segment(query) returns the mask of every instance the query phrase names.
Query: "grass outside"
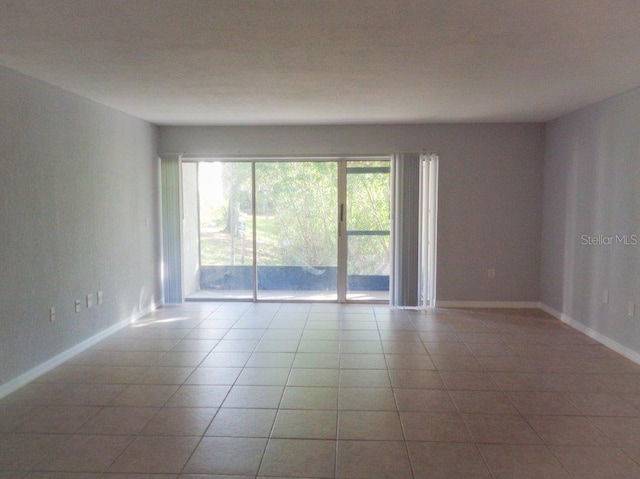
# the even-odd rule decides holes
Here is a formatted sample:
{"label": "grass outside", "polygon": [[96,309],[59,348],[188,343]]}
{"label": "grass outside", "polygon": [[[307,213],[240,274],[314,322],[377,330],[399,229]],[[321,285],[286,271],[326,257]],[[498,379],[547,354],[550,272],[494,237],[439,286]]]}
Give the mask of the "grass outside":
{"label": "grass outside", "polygon": [[[226,231],[226,219],[222,219],[202,226],[200,232],[201,262],[202,266],[251,266],[253,261],[253,236],[251,215],[240,213],[239,221],[244,223],[244,233],[233,236]],[[276,216],[258,215],[256,219],[256,243],[258,255],[258,264],[262,266],[326,266],[332,264],[306,264],[304,255],[298,257],[293,249],[287,246],[290,238],[285,237],[280,222]],[[349,251],[348,266],[350,274],[362,274],[366,275],[377,274],[388,275],[389,264],[388,255],[389,237],[352,237],[349,242]],[[327,239],[324,244],[328,244],[331,240]]]}
{"label": "grass outside", "polygon": [[[251,265],[253,260],[252,224],[250,215],[240,214],[240,220],[245,225],[243,234],[233,236],[225,231],[226,223],[224,219],[220,221],[201,227],[200,236],[201,246],[201,265]],[[276,218],[272,216],[256,216],[257,247],[260,255],[260,262],[267,264],[276,264],[281,256],[281,241]]]}

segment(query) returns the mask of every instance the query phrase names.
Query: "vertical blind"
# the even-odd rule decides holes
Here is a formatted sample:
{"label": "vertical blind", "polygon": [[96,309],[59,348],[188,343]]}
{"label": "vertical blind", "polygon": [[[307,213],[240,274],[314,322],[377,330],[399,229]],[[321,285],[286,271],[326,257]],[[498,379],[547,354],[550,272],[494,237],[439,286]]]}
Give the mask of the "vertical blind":
{"label": "vertical blind", "polygon": [[390,305],[400,307],[422,307],[435,304],[436,232],[438,160],[437,154],[425,155],[417,153],[400,153],[392,156],[392,189],[393,219],[392,263],[390,283]]}
{"label": "vertical blind", "polygon": [[181,188],[180,157],[175,155],[161,157],[161,166],[162,196],[161,200],[162,214],[162,230],[163,268],[162,266],[164,303],[181,303],[183,299],[182,288],[181,225],[181,201],[180,194]]}
{"label": "vertical blind", "polygon": [[400,153],[392,156],[393,183],[392,188],[392,202],[394,210],[393,221],[393,246],[390,302],[392,306],[407,307],[420,306],[420,224],[420,161],[421,155],[417,153]]}

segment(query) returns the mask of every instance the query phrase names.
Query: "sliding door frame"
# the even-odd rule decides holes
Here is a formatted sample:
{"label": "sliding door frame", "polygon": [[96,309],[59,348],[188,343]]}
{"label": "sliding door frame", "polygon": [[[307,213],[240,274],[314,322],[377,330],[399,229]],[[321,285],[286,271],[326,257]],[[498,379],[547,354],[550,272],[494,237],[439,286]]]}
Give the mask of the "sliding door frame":
{"label": "sliding door frame", "polygon": [[347,268],[348,254],[346,211],[347,202],[346,185],[346,176],[347,158],[342,158],[337,162],[338,174],[338,197],[336,217],[337,217],[337,230],[338,234],[337,241],[338,252],[337,265],[337,303],[347,303],[347,276],[348,272]]}
{"label": "sliding door frame", "polygon": [[[252,235],[252,258],[253,298],[216,298],[215,301],[281,302],[281,299],[258,299],[257,233],[256,210],[256,164],[263,162],[336,162],[338,171],[338,191],[336,216],[338,237],[337,242],[337,277],[338,281],[337,290],[337,300],[326,300],[321,302],[356,303],[366,303],[365,301],[347,300],[347,253],[346,197],[346,170],[348,161],[369,160],[391,161],[391,155],[373,154],[371,155],[352,155],[324,156],[320,155],[266,156],[181,156],[181,163],[224,162],[251,163],[252,201]],[[296,302],[320,302],[317,300],[295,299]],[[382,303],[379,301],[370,301],[370,303]],[[393,244],[393,234],[390,240]]]}

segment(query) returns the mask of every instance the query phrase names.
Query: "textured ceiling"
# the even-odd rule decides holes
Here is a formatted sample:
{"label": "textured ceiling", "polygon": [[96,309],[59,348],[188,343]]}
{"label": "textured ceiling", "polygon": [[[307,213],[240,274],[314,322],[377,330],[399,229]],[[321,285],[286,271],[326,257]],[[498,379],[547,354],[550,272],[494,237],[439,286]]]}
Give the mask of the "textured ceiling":
{"label": "textured ceiling", "polygon": [[544,121],[640,85],[640,0],[177,0],[0,0],[0,64],[157,124],[309,124],[487,121]]}

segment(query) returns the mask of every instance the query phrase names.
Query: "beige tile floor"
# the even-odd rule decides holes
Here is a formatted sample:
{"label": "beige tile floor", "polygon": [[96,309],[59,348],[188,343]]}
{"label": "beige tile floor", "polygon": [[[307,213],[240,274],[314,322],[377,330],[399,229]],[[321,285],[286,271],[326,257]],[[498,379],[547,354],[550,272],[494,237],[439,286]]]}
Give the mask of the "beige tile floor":
{"label": "beige tile floor", "polygon": [[231,303],[193,303],[159,310],[0,401],[0,479],[57,479],[386,478],[537,478],[640,478],[640,367],[537,310],[438,310],[418,313],[374,305]]}

